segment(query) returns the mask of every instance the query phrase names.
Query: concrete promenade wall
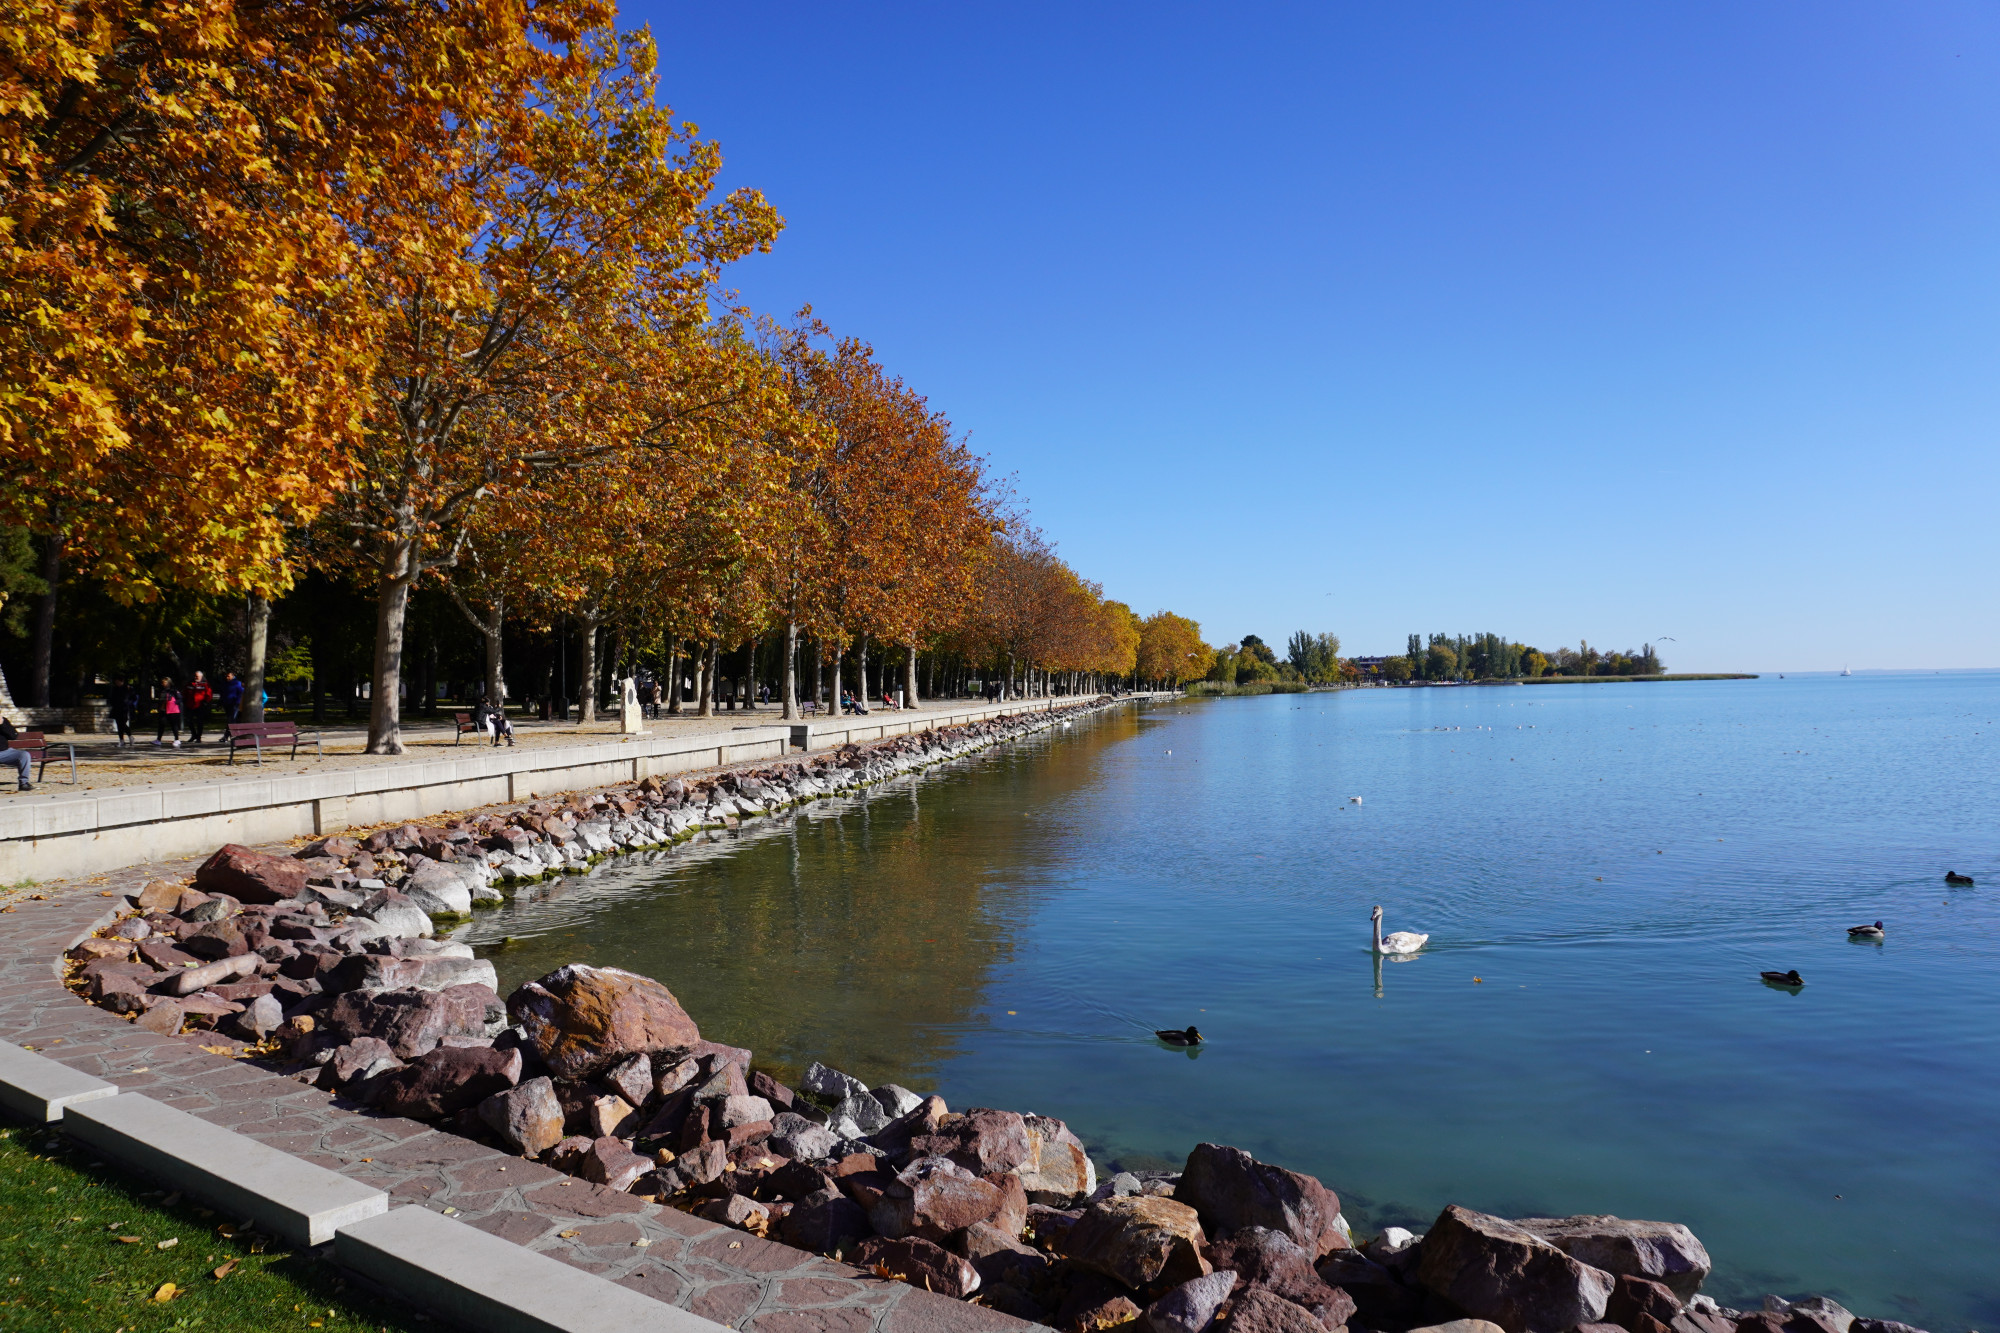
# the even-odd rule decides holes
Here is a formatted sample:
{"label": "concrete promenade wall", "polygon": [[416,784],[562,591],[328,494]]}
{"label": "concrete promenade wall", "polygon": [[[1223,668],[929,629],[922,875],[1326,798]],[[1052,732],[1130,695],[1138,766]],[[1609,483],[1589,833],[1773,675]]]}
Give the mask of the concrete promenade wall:
{"label": "concrete promenade wall", "polygon": [[465,757],[417,761],[386,759],[375,766],[261,777],[251,773],[188,783],[92,790],[0,805],[0,883],[43,882],[95,874],[142,862],[205,855],[224,842],[263,844],[456,811],[744,762],[775,761],[790,754],[1085,702],[1089,696],[1060,696],[952,709],[749,726],[676,738],[627,737],[562,746],[481,750]]}

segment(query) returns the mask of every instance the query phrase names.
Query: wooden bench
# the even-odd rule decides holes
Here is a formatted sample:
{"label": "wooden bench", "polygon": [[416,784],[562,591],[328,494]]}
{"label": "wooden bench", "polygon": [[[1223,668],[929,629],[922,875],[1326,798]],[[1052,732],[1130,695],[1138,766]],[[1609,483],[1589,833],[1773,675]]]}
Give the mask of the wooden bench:
{"label": "wooden bench", "polygon": [[484,729],[473,722],[472,714],[465,712],[458,712],[454,714],[456,728],[455,745],[459,743],[465,734],[484,734]]}
{"label": "wooden bench", "polygon": [[295,722],[226,723],[229,748],[229,762],[233,765],[237,750],[241,744],[253,744],[257,754],[257,760],[261,764],[264,745],[291,745],[291,758],[296,758],[297,749],[302,740],[310,739],[323,759],[323,746],[317,733],[308,735],[301,733]]}
{"label": "wooden bench", "polygon": [[[24,731],[17,734],[10,747],[25,752],[29,755],[31,763],[39,763],[40,768],[35,781],[40,782],[45,776],[49,745],[44,733],[40,731]],[[79,782],[73,743],[59,742],[67,750],[72,777],[72,784]]]}

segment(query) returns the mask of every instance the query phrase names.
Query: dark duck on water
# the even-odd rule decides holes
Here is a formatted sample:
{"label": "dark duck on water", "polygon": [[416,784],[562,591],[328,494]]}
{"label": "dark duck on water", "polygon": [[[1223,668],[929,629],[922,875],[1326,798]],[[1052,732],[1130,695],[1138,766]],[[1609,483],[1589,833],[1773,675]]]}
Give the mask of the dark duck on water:
{"label": "dark duck on water", "polygon": [[1765,971],[1761,972],[1760,976],[1763,981],[1771,985],[1790,988],[1796,988],[1803,985],[1803,980],[1798,971],[1794,969],[1787,972]]}
{"label": "dark duck on water", "polygon": [[1950,885],[1970,886],[1976,883],[1971,876],[1964,875],[1954,871],[1946,871],[1945,882]]}
{"label": "dark duck on water", "polygon": [[1157,1038],[1171,1045],[1180,1046],[1197,1046],[1202,1044],[1203,1038],[1196,1027],[1190,1026],[1183,1030],[1156,1030],[1155,1034]]}

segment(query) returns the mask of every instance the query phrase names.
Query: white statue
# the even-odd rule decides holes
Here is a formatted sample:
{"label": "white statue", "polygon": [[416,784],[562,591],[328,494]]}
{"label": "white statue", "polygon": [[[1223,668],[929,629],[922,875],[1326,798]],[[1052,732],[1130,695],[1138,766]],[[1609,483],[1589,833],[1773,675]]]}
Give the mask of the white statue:
{"label": "white statue", "polygon": [[622,733],[628,735],[641,735],[646,734],[643,724],[643,714],[639,699],[636,679],[629,676],[621,679],[622,693],[620,709]]}

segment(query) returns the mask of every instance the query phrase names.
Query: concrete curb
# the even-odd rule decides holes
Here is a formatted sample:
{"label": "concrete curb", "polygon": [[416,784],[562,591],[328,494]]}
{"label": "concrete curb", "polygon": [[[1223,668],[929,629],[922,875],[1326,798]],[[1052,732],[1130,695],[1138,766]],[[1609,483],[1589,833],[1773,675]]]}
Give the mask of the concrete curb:
{"label": "concrete curb", "polygon": [[416,1206],[390,1210],[388,1195],[247,1137],[76,1071],[11,1043],[0,1042],[0,1105],[42,1123],[59,1122],[63,1132],[122,1165],[266,1230],[298,1249],[334,1243],[333,1259],[388,1292],[453,1323],[494,1333],[717,1333],[721,1325],[570,1265]]}
{"label": "concrete curb", "polygon": [[106,1156],[238,1217],[246,1218],[295,1247],[317,1246],[332,1240],[337,1227],[388,1211],[387,1194],[141,1095],[125,1094],[68,1108],[62,1122],[63,1132]]}
{"label": "concrete curb", "polygon": [[340,1228],[334,1242],[334,1259],[344,1267],[457,1323],[493,1333],[716,1333],[718,1324],[420,1207],[406,1207]]}
{"label": "concrete curb", "polygon": [[120,1092],[116,1086],[29,1052],[10,1042],[0,1041],[0,1106],[35,1123],[51,1123],[62,1120],[66,1108],[86,1102],[116,1096]]}

